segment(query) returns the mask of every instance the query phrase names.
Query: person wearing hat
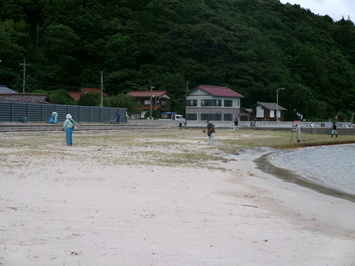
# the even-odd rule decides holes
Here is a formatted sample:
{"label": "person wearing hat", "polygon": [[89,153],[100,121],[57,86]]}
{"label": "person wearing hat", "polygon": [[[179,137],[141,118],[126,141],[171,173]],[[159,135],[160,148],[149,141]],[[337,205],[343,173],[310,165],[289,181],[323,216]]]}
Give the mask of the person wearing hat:
{"label": "person wearing hat", "polygon": [[66,115],[66,120],[65,120],[63,125],[63,129],[66,133],[66,145],[68,146],[72,146],[73,144],[72,140],[72,136],[74,129],[75,125],[75,121],[73,120],[71,115],[69,114]]}
{"label": "person wearing hat", "polygon": [[55,125],[57,123],[58,117],[58,113],[54,111],[51,113],[51,117],[53,118]]}

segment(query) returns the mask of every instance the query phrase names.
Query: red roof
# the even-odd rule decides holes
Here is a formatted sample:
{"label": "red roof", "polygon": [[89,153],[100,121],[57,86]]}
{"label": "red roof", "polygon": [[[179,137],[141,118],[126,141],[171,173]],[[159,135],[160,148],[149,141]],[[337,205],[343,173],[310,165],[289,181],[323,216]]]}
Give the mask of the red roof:
{"label": "red roof", "polygon": [[[84,93],[96,92],[101,93],[101,89],[97,88],[82,88],[78,91]],[[105,93],[103,93],[103,96],[107,96],[107,94]]]}
{"label": "red roof", "polygon": [[203,90],[209,94],[213,95],[211,96],[227,97],[244,98],[244,96],[234,91],[227,87],[218,86],[200,85],[195,89],[199,89]]}
{"label": "red roof", "polygon": [[[139,98],[146,98],[150,97],[150,91],[132,91],[128,93],[127,94],[127,95],[131,95],[132,97]],[[164,95],[164,94],[168,95],[167,91],[163,90],[153,90],[152,93],[153,96],[156,97],[160,97]]]}
{"label": "red roof", "polygon": [[[80,92],[68,92],[71,97],[76,101],[78,101],[82,95],[93,92],[96,92],[101,94],[101,89],[97,88],[82,88],[78,91]],[[102,95],[106,97],[107,95],[106,93],[102,93],[104,94]]]}
{"label": "red roof", "polygon": [[68,92],[69,95],[76,101],[78,101],[80,98],[82,94],[83,93],[77,92]]}

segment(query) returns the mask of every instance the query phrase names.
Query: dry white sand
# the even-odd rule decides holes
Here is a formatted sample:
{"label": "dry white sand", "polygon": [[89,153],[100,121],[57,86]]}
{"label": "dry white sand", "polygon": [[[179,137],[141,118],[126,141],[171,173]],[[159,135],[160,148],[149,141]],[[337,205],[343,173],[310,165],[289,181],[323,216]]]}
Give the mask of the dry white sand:
{"label": "dry white sand", "polygon": [[132,146],[110,140],[101,145],[103,138],[96,137],[94,133],[74,135],[74,146],[70,147],[61,144],[62,136],[46,133],[43,139],[37,135],[2,133],[0,174],[0,265],[214,265],[355,265],[355,204],[347,201],[320,194],[285,182],[256,170],[252,160],[266,151],[261,149],[227,156],[222,160],[211,161],[200,167],[181,164],[154,165],[147,159],[157,153],[173,156],[176,151],[206,150],[210,154],[218,154],[218,141],[214,148],[208,149],[204,141],[168,139],[175,145],[158,145],[156,139],[139,138],[139,144]]}

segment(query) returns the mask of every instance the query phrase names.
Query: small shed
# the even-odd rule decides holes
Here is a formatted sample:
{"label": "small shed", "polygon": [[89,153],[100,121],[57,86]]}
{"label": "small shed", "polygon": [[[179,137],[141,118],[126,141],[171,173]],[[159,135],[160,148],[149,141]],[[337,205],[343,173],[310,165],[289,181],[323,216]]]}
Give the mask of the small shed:
{"label": "small shed", "polygon": [[249,108],[240,108],[240,121],[252,121],[253,117],[253,109]]}
{"label": "small shed", "polygon": [[265,102],[257,102],[256,104],[252,106],[253,114],[254,119],[261,121],[284,121],[285,113],[288,110],[283,107],[275,103]]}

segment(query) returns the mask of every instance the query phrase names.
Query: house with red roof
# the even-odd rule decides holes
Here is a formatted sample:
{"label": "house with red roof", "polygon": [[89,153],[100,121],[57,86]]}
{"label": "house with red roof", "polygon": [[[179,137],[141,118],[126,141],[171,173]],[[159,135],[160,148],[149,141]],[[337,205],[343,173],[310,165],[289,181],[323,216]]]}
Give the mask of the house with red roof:
{"label": "house with red roof", "polygon": [[[166,112],[170,112],[171,100],[170,101],[171,98],[167,92],[168,91],[162,90],[147,90],[143,91],[132,91],[126,94],[135,98],[136,102],[139,106],[139,108],[141,112],[137,118],[144,118],[146,115],[146,113],[150,113],[150,108],[155,111],[161,116],[162,113]],[[152,103],[151,105],[150,99],[152,99]]]}
{"label": "house with red roof", "polygon": [[[98,88],[79,88],[81,89],[77,92],[68,92],[68,93],[76,102],[79,101],[80,97],[86,94],[95,93],[101,94],[101,90]],[[103,96],[105,97],[108,95],[105,93],[103,93]]]}
{"label": "house with red roof", "polygon": [[241,100],[244,96],[229,88],[221,86],[199,85],[194,89],[185,94],[186,100],[186,112],[185,116],[187,120],[194,121],[203,121],[207,120],[216,121],[233,121],[235,117],[241,118],[240,117]]}

